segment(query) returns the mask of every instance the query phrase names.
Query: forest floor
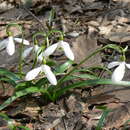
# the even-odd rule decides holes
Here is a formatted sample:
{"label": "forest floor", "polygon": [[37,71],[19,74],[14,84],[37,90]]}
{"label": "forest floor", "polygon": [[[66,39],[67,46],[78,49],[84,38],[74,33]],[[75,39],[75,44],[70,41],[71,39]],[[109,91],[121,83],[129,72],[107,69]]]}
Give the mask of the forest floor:
{"label": "forest floor", "polygon": [[[123,46],[123,47],[128,46],[127,60],[128,64],[130,60],[129,52],[130,40],[130,0],[35,0],[29,1],[23,0],[21,4],[18,0],[1,0],[0,7],[0,39],[2,40],[7,37],[6,30],[6,25],[13,22],[22,25],[24,28],[24,35],[26,39],[32,42],[32,36],[35,32],[42,31],[46,31],[50,12],[53,8],[56,16],[51,21],[53,29],[54,28],[62,31],[66,34],[65,39],[70,44],[75,56],[75,63],[79,63],[82,59],[93,52],[100,47],[111,43]],[[96,127],[103,112],[103,110],[99,109],[100,106],[104,106],[107,108],[113,110],[107,116],[102,129],[106,130],[113,129],[121,130],[126,129],[130,129],[130,124],[124,125],[130,118],[130,87],[107,85],[99,85],[97,86],[93,86],[85,87],[82,89],[76,89],[72,90],[67,93],[57,101],[55,103],[51,102],[46,103],[42,97],[38,94],[34,94],[20,98],[0,112],[7,114],[10,119],[14,121],[14,125],[18,126],[20,125],[28,127],[31,130],[92,130]],[[104,50],[103,54],[98,54],[93,57],[82,65],[81,67],[105,66],[114,59],[109,56],[114,55],[115,61],[119,54],[113,54],[111,50],[109,52]],[[5,50],[0,50],[0,67],[4,67],[13,72],[17,71],[17,65],[18,57],[17,53],[11,57],[7,55]],[[13,94],[14,90],[12,87],[5,83],[4,85],[4,89],[0,88],[0,105],[9,97]],[[0,118],[0,130],[8,130],[8,122],[1,117]],[[59,52],[53,56],[58,60],[63,63],[65,58]],[[22,35],[17,29],[13,29],[13,36]],[[130,71],[127,72],[124,78],[126,80],[130,80]],[[98,72],[100,77],[106,74],[102,72]],[[25,71],[29,71],[27,67],[25,67]],[[106,76],[110,78],[111,74]],[[26,62],[30,63],[31,59]],[[0,81],[0,85],[2,84]]]}

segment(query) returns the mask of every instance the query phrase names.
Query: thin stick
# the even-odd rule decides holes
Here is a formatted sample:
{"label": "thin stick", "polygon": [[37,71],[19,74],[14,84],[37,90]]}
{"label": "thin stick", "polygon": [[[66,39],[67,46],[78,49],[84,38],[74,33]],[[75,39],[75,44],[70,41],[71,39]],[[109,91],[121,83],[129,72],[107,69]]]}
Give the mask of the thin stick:
{"label": "thin stick", "polygon": [[33,14],[30,10],[23,5],[20,7],[22,8],[29,14],[41,25],[42,29],[42,31],[43,29],[45,33],[46,32],[46,28],[45,30],[44,26],[38,17]]}

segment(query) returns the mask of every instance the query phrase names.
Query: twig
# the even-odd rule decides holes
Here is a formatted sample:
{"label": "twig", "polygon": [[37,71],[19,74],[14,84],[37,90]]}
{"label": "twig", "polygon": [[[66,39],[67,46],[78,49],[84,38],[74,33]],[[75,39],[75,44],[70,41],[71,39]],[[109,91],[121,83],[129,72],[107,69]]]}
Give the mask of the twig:
{"label": "twig", "polygon": [[44,26],[38,17],[33,14],[30,10],[23,5],[19,7],[23,8],[28,14],[29,14],[41,25],[42,29],[42,31],[43,29],[45,33],[46,32],[46,28],[45,30]]}

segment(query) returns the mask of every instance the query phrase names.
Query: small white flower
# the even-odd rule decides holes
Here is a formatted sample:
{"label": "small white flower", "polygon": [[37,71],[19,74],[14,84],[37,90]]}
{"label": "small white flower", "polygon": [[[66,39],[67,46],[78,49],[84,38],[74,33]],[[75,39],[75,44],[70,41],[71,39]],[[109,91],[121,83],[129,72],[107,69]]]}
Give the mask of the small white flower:
{"label": "small white flower", "polygon": [[14,41],[12,36],[11,35],[8,39],[8,43],[6,49],[6,50],[9,55],[13,55],[15,51],[15,46]]}
{"label": "small white flower", "polygon": [[47,65],[41,65],[41,66],[34,69],[28,72],[25,77],[25,80],[28,81],[32,80],[36,78],[40,72],[44,72],[45,75],[49,81],[52,85],[56,85],[57,83],[57,82],[56,78],[54,74],[51,70],[51,68]]}
{"label": "small white flower", "polygon": [[21,38],[14,38],[13,36],[9,36],[8,38],[3,40],[3,41],[0,42],[0,50],[4,49],[5,47],[6,49],[6,50],[9,55],[13,55],[15,52],[15,42],[14,44],[15,40],[17,43],[22,43],[22,41],[24,45],[29,45],[29,41],[26,40]]}
{"label": "small white flower", "polygon": [[23,53],[22,54],[22,59],[24,59],[29,56],[31,52],[33,49],[33,47],[28,47],[30,48],[25,49]]}
{"label": "small white flower", "polygon": [[65,53],[66,57],[67,57],[71,60],[74,60],[74,55],[71,49],[69,44],[68,43],[63,41],[59,41],[59,42],[54,44],[50,46],[43,52],[43,56],[47,57],[51,55],[57,48],[62,48]]}
{"label": "small white flower", "polygon": [[125,62],[124,61],[122,62],[114,61],[116,62],[112,62],[108,64],[108,68],[110,69],[114,67],[118,66],[114,71],[111,78],[113,80],[111,81],[117,82],[121,81],[123,79],[125,72],[125,67],[129,68],[130,70],[130,64],[128,64]]}
{"label": "small white flower", "polygon": [[7,44],[8,44],[8,40],[7,39],[3,39],[5,40],[0,41],[0,51],[5,48],[6,48]]}
{"label": "small white flower", "polygon": [[34,51],[35,55],[36,55],[39,62],[42,62],[43,58],[43,55],[41,51],[40,53],[41,49],[38,45],[33,46],[35,47],[30,47],[24,50],[24,52],[22,54],[22,59],[24,59],[30,55],[30,53]]}

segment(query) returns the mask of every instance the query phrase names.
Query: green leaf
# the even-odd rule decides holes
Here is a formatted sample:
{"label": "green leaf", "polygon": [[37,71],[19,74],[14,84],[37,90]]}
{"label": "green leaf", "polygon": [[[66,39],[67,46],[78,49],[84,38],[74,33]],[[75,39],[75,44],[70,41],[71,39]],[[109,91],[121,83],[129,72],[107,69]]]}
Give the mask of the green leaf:
{"label": "green leaf", "polygon": [[6,69],[2,68],[0,68],[0,76],[4,76],[14,81],[15,82],[16,82],[21,79],[15,74],[11,72]]}
{"label": "green leaf", "polygon": [[47,83],[49,81],[45,78],[43,78],[39,80],[35,83],[35,86],[40,86],[40,87]]}
{"label": "green leaf", "polygon": [[37,88],[36,86],[31,86],[28,88],[26,88],[23,90],[15,92],[15,94],[9,98],[1,105],[0,106],[0,110],[1,110],[8,106],[9,105],[18,98],[26,95],[32,93],[39,92],[43,92],[41,93],[47,92],[45,90]]}
{"label": "green leaf", "polygon": [[27,127],[23,126],[17,126],[17,128],[19,128],[23,130],[31,130]]}
{"label": "green leaf", "polygon": [[0,81],[2,81],[6,82],[10,84],[14,87],[16,86],[16,83],[12,80],[8,78],[4,77],[5,78],[0,78]]}
{"label": "green leaf", "polygon": [[74,76],[76,78],[91,79],[95,79],[99,78],[93,75],[87,74],[81,74],[79,75],[71,75]]}
{"label": "green leaf", "polygon": [[128,128],[126,127],[130,125],[127,123],[130,123],[130,120],[128,120],[124,123],[123,128],[122,130],[127,130]]}
{"label": "green leaf", "polygon": [[105,79],[92,79],[94,80],[89,80],[77,82],[72,84],[65,87],[59,87],[59,88],[55,93],[56,97],[58,97],[62,95],[67,91],[71,89],[82,87],[84,87],[96,85],[119,85],[126,86],[130,86],[130,82],[126,81],[119,81],[118,83],[116,82],[111,81],[113,80]]}
{"label": "green leaf", "polygon": [[73,63],[74,62],[70,60],[66,62],[60,66],[59,65],[56,69],[56,73],[62,73],[66,71]]}
{"label": "green leaf", "polygon": [[9,118],[6,114],[2,113],[0,113],[0,117],[1,117],[5,120],[6,120],[8,124],[7,124],[9,128],[13,128],[12,129],[14,128],[14,124],[13,120]]}
{"label": "green leaf", "polygon": [[111,110],[107,109],[105,110],[104,110],[102,115],[97,125],[96,130],[102,130],[103,125],[106,118],[110,111],[111,113]]}
{"label": "green leaf", "polygon": [[23,82],[18,83],[15,87],[15,91],[19,91],[29,87],[34,85],[33,84],[31,81],[25,81]]}
{"label": "green leaf", "polygon": [[107,47],[115,50],[120,53],[122,53],[123,49],[123,48],[118,45],[114,44],[110,44],[106,45],[109,46]]}
{"label": "green leaf", "polygon": [[48,24],[50,25],[48,26],[52,26],[52,23],[54,19],[55,14],[55,10],[52,8],[50,12]]}

